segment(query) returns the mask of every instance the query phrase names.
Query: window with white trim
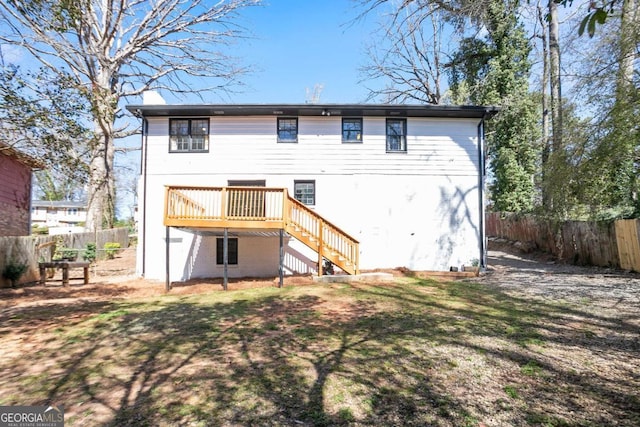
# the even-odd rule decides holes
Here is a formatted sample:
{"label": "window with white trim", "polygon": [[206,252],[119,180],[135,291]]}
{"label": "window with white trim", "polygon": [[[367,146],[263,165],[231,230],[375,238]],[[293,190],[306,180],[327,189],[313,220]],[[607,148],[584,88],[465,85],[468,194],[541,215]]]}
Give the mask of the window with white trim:
{"label": "window with white trim", "polygon": [[209,119],[203,118],[191,118],[189,119],[170,119],[170,152],[208,152],[209,148]]}

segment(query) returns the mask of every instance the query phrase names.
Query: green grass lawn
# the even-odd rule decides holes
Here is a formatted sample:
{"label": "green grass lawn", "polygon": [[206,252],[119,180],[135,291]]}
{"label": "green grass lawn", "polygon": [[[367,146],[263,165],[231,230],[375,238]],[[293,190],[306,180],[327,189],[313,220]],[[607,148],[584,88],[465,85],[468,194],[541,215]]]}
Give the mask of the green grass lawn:
{"label": "green grass lawn", "polygon": [[63,404],[67,425],[162,426],[187,425],[200,426],[331,426],[335,425],[398,426],[561,426],[640,425],[638,327],[616,311],[594,314],[592,308],[559,302],[518,298],[472,283],[440,283],[427,280],[401,279],[397,284],[342,284],[256,289],[185,296],[168,295],[150,299],[27,307],[8,310],[0,319],[0,405]]}

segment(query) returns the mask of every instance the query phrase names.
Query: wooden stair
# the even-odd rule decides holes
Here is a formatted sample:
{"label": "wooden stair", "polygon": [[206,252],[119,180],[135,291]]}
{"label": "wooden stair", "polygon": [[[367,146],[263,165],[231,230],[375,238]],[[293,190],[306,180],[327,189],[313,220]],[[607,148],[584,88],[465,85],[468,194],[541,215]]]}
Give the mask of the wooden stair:
{"label": "wooden stair", "polygon": [[312,249],[318,254],[319,275],[322,275],[323,260],[326,259],[348,274],[358,274],[359,248],[358,241],[297,200],[287,195],[288,199],[286,216],[284,228],[286,232]]}
{"label": "wooden stair", "polygon": [[318,254],[318,274],[322,276],[325,259],[348,274],[359,274],[359,242],[336,226],[289,195],[287,189],[259,187],[216,187],[166,186],[164,225],[180,227],[254,229],[282,229],[289,234],[313,250]]}

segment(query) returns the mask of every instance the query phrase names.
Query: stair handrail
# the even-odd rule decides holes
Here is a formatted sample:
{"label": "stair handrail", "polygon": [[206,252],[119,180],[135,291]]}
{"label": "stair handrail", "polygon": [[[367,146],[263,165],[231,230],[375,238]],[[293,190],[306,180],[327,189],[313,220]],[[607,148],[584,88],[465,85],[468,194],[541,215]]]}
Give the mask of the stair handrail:
{"label": "stair handrail", "polygon": [[[324,223],[330,226],[354,243],[359,244],[360,242],[339,227],[327,220],[322,216],[317,213],[304,204],[289,195],[287,189],[284,189],[286,195],[289,202],[295,205],[315,218],[320,220]],[[288,221],[292,221],[288,212],[286,217]]]}
{"label": "stair handrail", "polygon": [[[305,227],[301,224],[295,223],[291,217],[291,212],[295,207],[318,223],[317,230],[304,230],[312,234],[317,244],[316,252],[318,253],[318,274],[323,275],[323,259],[325,258],[333,262],[340,267],[355,274],[359,273],[359,241],[329,221],[294,198],[290,197],[287,192],[286,220],[285,223],[285,230],[295,235],[296,231],[296,225],[302,231]],[[342,244],[337,247],[331,244],[331,242],[325,242],[324,235],[325,231],[337,235]],[[343,259],[347,263],[343,265]],[[347,264],[352,266],[347,268]]]}

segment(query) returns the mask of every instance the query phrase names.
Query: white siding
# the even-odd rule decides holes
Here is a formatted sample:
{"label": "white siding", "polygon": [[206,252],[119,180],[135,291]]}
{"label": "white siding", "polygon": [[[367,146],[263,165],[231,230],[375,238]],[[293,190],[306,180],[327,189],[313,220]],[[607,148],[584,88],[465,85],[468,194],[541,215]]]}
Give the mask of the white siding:
{"label": "white siding", "polygon": [[407,153],[386,153],[385,118],[363,118],[363,143],[341,143],[341,117],[299,117],[298,143],[277,143],[276,117],[212,117],[210,129],[210,149],[208,153],[168,153],[168,119],[150,119],[148,174],[183,174],[236,173],[240,170],[266,175],[286,173],[371,174],[436,175],[477,175],[478,160],[477,151],[477,120],[414,118],[407,118]]}
{"label": "white siding", "polygon": [[[230,278],[255,277],[272,277],[278,275],[279,238],[275,237],[261,237],[245,236],[239,237],[230,233],[229,238],[238,238],[238,265],[228,265],[228,274]],[[223,265],[216,265],[216,239],[223,236],[211,236],[189,235],[189,248],[186,261],[184,265],[188,267],[182,271],[181,279],[195,278],[221,277],[223,273]],[[171,251],[179,254],[184,251]],[[182,265],[179,259],[177,264]]]}
{"label": "white siding", "polygon": [[[150,118],[147,189],[147,258],[145,275],[149,278],[164,279],[165,229],[163,223],[164,185],[191,185],[224,186],[229,180],[264,179],[268,187],[286,187],[293,193],[294,180],[316,180],[316,211],[361,242],[361,269],[405,267],[416,270],[448,270],[450,266],[460,266],[480,257],[480,221],[477,131],[478,119],[407,119],[408,153],[385,153],[385,118],[363,118],[363,144],[345,144],[341,143],[341,117],[299,117],[299,143],[277,143],[276,117],[211,117],[210,151],[206,153],[168,153],[168,119]],[[215,238],[171,229],[171,280],[185,280],[192,277],[219,277],[222,271],[215,263]],[[229,268],[230,277],[257,276],[275,276],[278,272],[278,237],[240,237],[239,266]],[[316,267],[316,255],[292,238],[284,253],[286,274],[314,272]]]}

